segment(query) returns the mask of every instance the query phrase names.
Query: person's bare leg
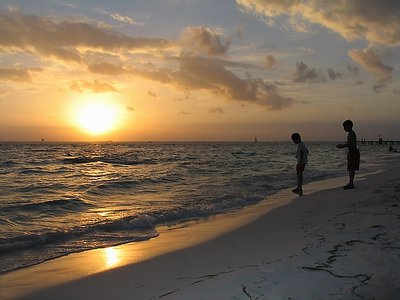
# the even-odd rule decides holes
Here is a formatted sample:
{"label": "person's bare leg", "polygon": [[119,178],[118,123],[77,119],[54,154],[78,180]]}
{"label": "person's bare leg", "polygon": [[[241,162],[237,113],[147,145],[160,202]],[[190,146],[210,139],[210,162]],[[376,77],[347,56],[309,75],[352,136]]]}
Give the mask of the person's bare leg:
{"label": "person's bare leg", "polygon": [[303,173],[302,171],[298,171],[297,174],[297,187],[300,191],[302,189],[303,177]]}
{"label": "person's bare leg", "polygon": [[345,186],[342,188],[347,189],[351,189],[355,187],[354,184],[355,170],[350,170],[349,173],[349,183]]}
{"label": "person's bare leg", "polygon": [[355,170],[351,170],[350,172],[349,170],[349,185],[354,186],[354,180],[355,174]]}

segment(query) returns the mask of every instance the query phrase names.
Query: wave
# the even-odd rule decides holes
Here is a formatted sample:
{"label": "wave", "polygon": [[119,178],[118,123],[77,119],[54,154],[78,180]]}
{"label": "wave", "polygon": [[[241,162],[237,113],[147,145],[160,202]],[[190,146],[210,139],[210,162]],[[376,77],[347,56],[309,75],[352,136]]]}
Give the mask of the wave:
{"label": "wave", "polygon": [[16,189],[15,191],[25,193],[37,193],[46,192],[46,194],[52,193],[56,193],[58,191],[62,191],[67,189],[68,188],[66,185],[57,183],[58,184],[53,184],[43,185],[33,184],[26,186],[21,187]]}
{"label": "wave", "polygon": [[96,163],[100,162],[105,163],[119,165],[132,165],[149,164],[153,164],[155,160],[151,159],[133,160],[129,160],[125,158],[113,157],[106,156],[102,157],[88,157],[80,156],[82,157],[78,157],[66,158],[62,159],[62,163],[69,164],[79,164]]}
{"label": "wave", "polygon": [[[126,216],[113,220],[106,220],[95,223],[82,226],[77,226],[67,229],[26,234],[8,238],[0,238],[0,257],[4,258],[10,256],[20,255],[24,251],[28,251],[46,249],[61,249],[63,253],[55,251],[50,253],[46,259],[49,259],[75,252],[102,247],[107,247],[129,242],[134,242],[146,240],[158,236],[156,226],[182,222],[185,220],[191,220],[209,216],[226,211],[227,208],[242,207],[250,203],[254,203],[260,201],[263,197],[244,197],[241,195],[225,195],[214,199],[214,203],[203,202],[193,206],[184,206],[153,211],[149,211],[138,214]],[[70,207],[71,205],[86,206],[89,204],[77,199],[72,199],[68,201],[61,200],[41,202],[35,204],[25,205],[24,209],[42,209],[43,207],[54,208],[54,206]],[[37,262],[37,257],[30,262],[25,263],[18,267],[23,267]],[[0,272],[11,271],[3,266],[3,268]]]}
{"label": "wave", "polygon": [[77,196],[75,197],[65,197],[65,199],[59,199],[27,204],[7,206],[2,208],[2,211],[7,212],[13,211],[20,212],[31,212],[36,213],[42,211],[46,211],[51,210],[52,214],[54,214],[58,211],[70,211],[74,212],[83,210],[94,206]]}
{"label": "wave", "polygon": [[[62,246],[66,254],[83,250],[97,248],[101,243],[101,246],[110,246],[127,242],[147,240],[158,235],[152,223],[146,215],[141,217],[126,217],[118,220],[106,221],[96,223],[84,226],[77,226],[67,230],[59,230],[26,234],[8,238],[0,238],[0,256],[14,255],[18,252],[56,246],[57,245]],[[67,246],[75,243],[74,247]]]}
{"label": "wave", "polygon": [[0,167],[13,167],[18,165],[20,164],[11,160],[7,160],[9,161],[5,161],[0,163]]}
{"label": "wave", "polygon": [[58,174],[63,173],[67,170],[63,170],[62,168],[55,170],[51,170],[44,168],[40,167],[28,168],[24,167],[26,168],[20,168],[22,169],[18,170],[18,174],[22,175],[26,175],[45,174]]}

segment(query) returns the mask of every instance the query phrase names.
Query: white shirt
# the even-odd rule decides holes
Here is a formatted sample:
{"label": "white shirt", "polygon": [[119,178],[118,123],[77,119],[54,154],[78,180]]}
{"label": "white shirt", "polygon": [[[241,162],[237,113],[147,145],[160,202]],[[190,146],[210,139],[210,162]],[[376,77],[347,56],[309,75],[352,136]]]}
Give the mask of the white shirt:
{"label": "white shirt", "polygon": [[297,148],[296,157],[298,161],[297,163],[300,164],[306,164],[308,161],[308,155],[309,151],[307,147],[304,142],[301,142],[297,144]]}

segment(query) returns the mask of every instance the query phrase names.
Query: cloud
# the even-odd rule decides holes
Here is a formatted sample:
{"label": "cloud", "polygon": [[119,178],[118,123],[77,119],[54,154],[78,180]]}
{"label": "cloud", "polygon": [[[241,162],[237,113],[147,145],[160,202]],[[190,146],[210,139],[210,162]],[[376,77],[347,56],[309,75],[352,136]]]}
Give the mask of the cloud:
{"label": "cloud", "polygon": [[126,74],[135,75],[153,80],[153,81],[157,81],[161,83],[168,83],[172,80],[168,70],[157,70],[152,67],[147,66],[143,66],[141,69],[128,66],[123,66],[119,64],[115,64],[106,62],[102,62],[98,63],[88,64],[88,70],[93,73],[105,75],[114,76]]}
{"label": "cloud", "polygon": [[264,66],[268,69],[275,69],[277,65],[277,62],[275,57],[271,55],[267,55],[265,59]]}
{"label": "cloud", "polygon": [[211,56],[218,55],[222,55],[226,54],[230,44],[230,39],[228,39],[223,43],[220,34],[209,28],[203,27],[187,27],[182,33],[180,37],[180,41],[183,46],[186,50],[186,52],[193,54],[206,54]]}
{"label": "cloud", "polygon": [[245,10],[252,11],[266,17],[269,25],[274,24],[273,18],[284,15],[288,16],[293,28],[299,30],[303,31],[308,29],[307,23],[320,25],[337,33],[347,40],[364,39],[368,42],[391,46],[396,46],[400,45],[400,1],[394,0],[363,0],[341,1],[311,0],[289,0],[285,1],[275,0],[236,0],[237,4]]}
{"label": "cloud", "polygon": [[370,48],[362,49],[361,50],[355,49],[350,50],[348,54],[353,60],[364,68],[369,72],[373,74],[381,81],[385,81],[390,79],[393,71],[392,67],[384,64],[380,55]]}
{"label": "cloud", "polygon": [[240,78],[226,68],[226,64],[231,65],[223,60],[219,60],[196,57],[181,57],[179,59],[181,66],[179,70],[172,75],[175,83],[186,89],[204,89],[228,99],[245,103],[253,103],[267,108],[271,110],[279,110],[294,104],[294,99],[281,96],[278,92],[278,87],[259,78],[252,78],[248,73],[245,79]]}
{"label": "cloud", "polygon": [[279,110],[294,104],[294,99],[279,95],[278,84],[269,83],[259,78],[253,78],[248,74],[244,80],[228,69],[239,67],[250,67],[246,64],[236,63],[231,61],[211,58],[190,56],[180,56],[182,57],[169,58],[178,63],[179,69],[156,69],[147,65],[143,65],[141,69],[130,67],[123,67],[119,65],[108,63],[100,63],[89,65],[89,70],[94,73],[113,75],[121,75],[126,74],[145,78],[165,84],[170,84],[186,92],[196,90],[204,90],[227,99],[244,103],[253,103],[267,108],[271,110]]}
{"label": "cloud", "polygon": [[318,83],[325,82],[328,80],[335,80],[343,77],[343,74],[334,70],[331,68],[326,68],[326,74],[328,78],[325,77],[325,71],[314,68],[309,66],[302,61],[296,63],[296,67],[292,75],[292,80],[295,82],[299,82]]}
{"label": "cloud", "polygon": [[348,70],[350,74],[355,76],[359,75],[360,71],[359,67],[358,67],[354,65],[349,65],[347,66],[347,70]]}
{"label": "cloud", "polygon": [[209,110],[210,113],[224,114],[224,112],[222,108],[215,107],[211,107]]}
{"label": "cloud", "polygon": [[294,82],[322,82],[326,81],[325,77],[324,76],[321,72],[314,68],[307,65],[302,61],[298,62],[296,62],[296,68],[292,75],[292,78]]}
{"label": "cloud", "polygon": [[118,21],[126,23],[133,25],[137,25],[140,24],[133,19],[127,16],[121,15],[122,14],[112,13],[114,14],[110,14],[111,18],[112,18]]}
{"label": "cloud", "polygon": [[130,37],[87,22],[72,22],[66,21],[60,22],[56,22],[50,18],[23,14],[12,10],[4,12],[0,12],[0,48],[2,51],[13,50],[31,52],[48,57],[53,57],[65,61],[73,61],[78,63],[82,63],[82,56],[87,49],[100,52],[127,51],[152,48],[157,49],[162,49],[169,46],[170,42],[164,39],[156,38],[150,38]]}
{"label": "cloud", "polygon": [[135,110],[134,107],[130,106],[129,106],[125,108],[127,109],[127,110],[131,112]]}
{"label": "cloud", "polygon": [[374,85],[373,84],[372,89],[375,93],[380,93],[386,86],[385,84],[376,84],[378,85]]}
{"label": "cloud", "polygon": [[148,91],[148,95],[152,97],[156,97],[158,96],[154,93],[150,91]]}
{"label": "cloud", "polygon": [[357,82],[356,80],[354,84],[357,85],[362,85],[365,83],[361,80],[357,80]]}
{"label": "cloud", "polygon": [[112,86],[106,83],[102,83],[96,80],[95,79],[93,83],[86,81],[71,81],[69,85],[71,90],[77,91],[81,93],[85,91],[91,91],[96,93],[117,92],[118,92],[118,90]]}
{"label": "cloud", "polygon": [[329,79],[334,80],[336,80],[336,78],[340,78],[344,75],[342,73],[335,71],[331,68],[329,68],[328,67],[327,72]]}
{"label": "cloud", "polygon": [[124,74],[129,73],[128,69],[120,65],[115,64],[106,62],[102,62],[98,63],[88,64],[88,70],[93,73],[109,75],[113,76],[114,75],[120,75]]}
{"label": "cloud", "polygon": [[32,82],[31,73],[34,72],[38,72],[42,70],[39,68],[0,68],[0,81],[5,81],[26,82]]}

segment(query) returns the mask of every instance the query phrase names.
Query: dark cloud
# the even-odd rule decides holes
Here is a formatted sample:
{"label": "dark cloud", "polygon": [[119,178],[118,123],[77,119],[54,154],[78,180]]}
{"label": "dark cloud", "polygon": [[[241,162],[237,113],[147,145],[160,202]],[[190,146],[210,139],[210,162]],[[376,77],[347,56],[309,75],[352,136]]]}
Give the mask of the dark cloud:
{"label": "dark cloud", "polygon": [[212,56],[217,55],[221,55],[226,54],[230,44],[230,39],[228,39],[223,43],[221,35],[209,28],[203,27],[188,27],[182,32],[180,40],[182,44],[188,53],[197,54],[206,54]]}
{"label": "dark cloud", "polygon": [[342,73],[334,70],[331,68],[327,68],[326,71],[327,79],[325,76],[325,71],[321,70],[309,66],[302,61],[296,63],[296,68],[292,74],[292,78],[294,82],[299,82],[318,83],[325,82],[328,80],[335,80],[344,77]]}
{"label": "dark cloud", "polygon": [[340,78],[344,75],[342,73],[334,71],[332,68],[328,68],[327,71],[328,76],[330,80],[337,80],[335,79]]}
{"label": "dark cloud", "polygon": [[127,110],[131,112],[135,110],[132,106],[130,106],[126,107]]}
{"label": "dark cloud", "polygon": [[326,81],[324,76],[323,73],[312,67],[310,67],[302,61],[298,62],[296,62],[296,68],[292,75],[292,78],[294,82],[322,82]]}

